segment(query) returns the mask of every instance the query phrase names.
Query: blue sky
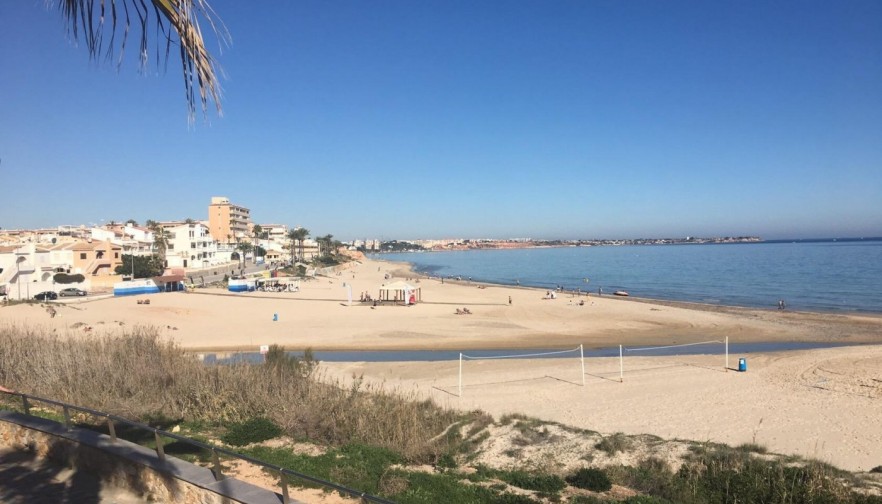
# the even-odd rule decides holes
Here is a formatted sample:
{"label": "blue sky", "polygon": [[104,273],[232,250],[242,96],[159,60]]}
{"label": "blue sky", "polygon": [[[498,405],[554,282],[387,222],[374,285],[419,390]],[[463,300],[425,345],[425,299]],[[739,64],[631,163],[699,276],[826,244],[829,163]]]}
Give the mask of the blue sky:
{"label": "blue sky", "polygon": [[216,53],[224,72],[224,115],[188,126],[179,63],[172,54],[167,72],[153,62],[139,74],[133,34],[123,66],[90,61],[85,45],[70,42],[58,12],[45,10],[43,0],[0,1],[0,227],[7,229],[127,220],[205,218],[210,196],[221,195],[251,209],[255,221],[305,226],[316,235],[332,234],[339,239],[461,237],[601,238],[754,235],[770,238],[882,236],[882,4],[876,0],[832,2],[505,1],[250,2],[215,0],[211,3],[232,34],[233,45]]}

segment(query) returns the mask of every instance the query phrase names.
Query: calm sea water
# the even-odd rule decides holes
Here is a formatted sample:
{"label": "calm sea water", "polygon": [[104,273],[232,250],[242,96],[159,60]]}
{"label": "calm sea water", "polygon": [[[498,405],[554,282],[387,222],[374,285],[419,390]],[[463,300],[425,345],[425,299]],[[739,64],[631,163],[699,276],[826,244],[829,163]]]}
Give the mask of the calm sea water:
{"label": "calm sea water", "polygon": [[433,275],[470,277],[475,281],[549,288],[583,289],[596,293],[601,286],[606,295],[620,289],[638,297],[738,306],[775,308],[779,299],[784,299],[789,309],[820,311],[882,312],[882,239],[857,241],[777,242],[738,244],[612,246],[383,254],[376,256],[380,259],[412,263],[418,272]]}

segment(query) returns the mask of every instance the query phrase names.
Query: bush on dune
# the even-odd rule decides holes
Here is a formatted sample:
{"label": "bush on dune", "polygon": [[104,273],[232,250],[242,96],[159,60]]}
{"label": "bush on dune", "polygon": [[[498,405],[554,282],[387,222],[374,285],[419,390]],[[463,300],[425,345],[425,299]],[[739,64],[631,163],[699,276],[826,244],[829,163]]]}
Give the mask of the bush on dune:
{"label": "bush on dune", "polygon": [[138,420],[157,417],[226,424],[262,417],[272,421],[289,435],[335,446],[358,442],[392,449],[415,461],[431,461],[449,448],[429,441],[457,419],[460,415],[409,395],[393,393],[358,382],[348,386],[316,376],[314,360],[290,360],[281,348],[274,349],[274,357],[266,365],[206,365],[152,328],[123,329],[103,335],[58,336],[48,330],[8,326],[0,328],[0,384],[32,394],[84,406]]}

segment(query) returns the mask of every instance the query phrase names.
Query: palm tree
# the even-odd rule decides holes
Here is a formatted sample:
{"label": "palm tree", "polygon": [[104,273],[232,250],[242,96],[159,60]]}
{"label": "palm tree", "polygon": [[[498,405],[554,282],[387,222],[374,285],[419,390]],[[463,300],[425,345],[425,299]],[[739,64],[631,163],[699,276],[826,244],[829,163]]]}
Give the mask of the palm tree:
{"label": "palm tree", "polygon": [[158,222],[151,220],[147,220],[146,225],[154,235],[154,249],[164,263],[170,237],[170,233],[161,226]]}
{"label": "palm tree", "polygon": [[300,227],[301,228],[296,229],[297,235],[297,239],[299,243],[300,260],[305,262],[304,245],[304,240],[308,237],[310,233],[308,229]]}
{"label": "palm tree", "polygon": [[298,234],[298,230],[294,229],[295,230],[289,230],[286,237],[289,241],[291,261],[291,265],[293,266],[295,262],[295,255],[297,239]]}
{"label": "palm tree", "polygon": [[240,255],[241,264],[240,267],[244,267],[246,254],[252,250],[252,244],[247,242],[238,243],[236,248],[241,252]]}
{"label": "palm tree", "polygon": [[259,248],[259,240],[263,231],[262,227],[258,224],[255,224],[252,228],[252,233],[254,237],[254,241],[255,245],[254,249],[255,251],[253,259],[253,263],[256,264],[257,260],[257,251]]}
{"label": "palm tree", "polygon": [[[206,48],[199,23],[199,18],[205,20],[213,30],[220,43],[230,45],[231,39],[223,23],[206,0],[48,0],[47,4],[56,6],[61,11],[73,40],[77,40],[81,29],[92,60],[96,60],[103,56],[109,59],[113,56],[116,44],[117,24],[119,20],[125,20],[118,49],[120,55],[117,65],[121,64],[131,23],[130,13],[134,15],[141,28],[139,53],[142,70],[146,65],[148,56],[148,33],[154,30],[162,36],[157,41],[157,54],[161,45],[165,46],[166,63],[174,43],[179,47],[189,115],[192,120],[196,110],[197,90],[203,113],[207,111],[208,100],[213,101],[218,113],[222,113],[220,88],[214,59]],[[172,29],[177,36],[177,41],[172,38]],[[104,23],[107,19],[111,20],[109,26]],[[110,33],[105,38],[105,29]]]}
{"label": "palm tree", "polygon": [[327,234],[322,238],[325,244],[325,248],[324,255],[330,256],[333,255],[334,247],[334,242],[332,234]]}

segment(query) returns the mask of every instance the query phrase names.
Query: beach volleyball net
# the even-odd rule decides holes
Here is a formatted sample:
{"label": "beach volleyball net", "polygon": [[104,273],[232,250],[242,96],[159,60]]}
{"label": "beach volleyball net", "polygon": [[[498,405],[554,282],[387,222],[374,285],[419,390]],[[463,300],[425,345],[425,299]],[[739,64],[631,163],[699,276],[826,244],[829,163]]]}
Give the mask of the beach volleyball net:
{"label": "beach volleyball net", "polygon": [[619,346],[619,378],[622,382],[625,376],[630,374],[660,372],[662,369],[676,367],[691,367],[725,371],[729,369],[729,342],[727,337],[723,340],[713,340],[672,345],[656,346],[632,347]]}
{"label": "beach volleyball net", "polygon": [[[583,344],[571,349],[524,353],[515,353],[491,355],[469,355],[461,352],[459,356],[458,391],[459,398],[463,396],[463,386],[468,385],[486,385],[549,378],[578,385],[585,386],[585,369]],[[520,360],[520,364],[501,367],[497,366],[489,373],[494,378],[487,378],[487,372],[468,365],[471,363],[486,363],[492,361],[505,361],[507,360]],[[559,373],[552,371],[555,375],[549,374],[549,369],[563,371]]]}

